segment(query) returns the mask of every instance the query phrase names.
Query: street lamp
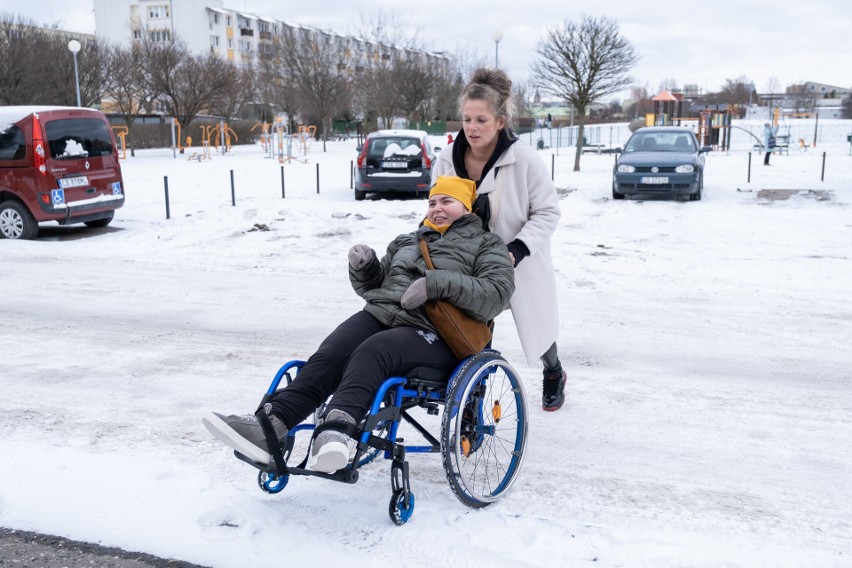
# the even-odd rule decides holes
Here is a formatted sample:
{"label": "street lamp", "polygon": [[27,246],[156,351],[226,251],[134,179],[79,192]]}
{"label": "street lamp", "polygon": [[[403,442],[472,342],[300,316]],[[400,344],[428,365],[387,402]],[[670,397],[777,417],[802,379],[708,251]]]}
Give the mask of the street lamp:
{"label": "street lamp", "polygon": [[80,89],[79,80],[77,60],[77,54],[81,49],[81,43],[75,39],[71,39],[67,45],[68,49],[72,52],[74,61],[75,80],[77,101],[77,106],[80,107],[81,105]]}
{"label": "street lamp", "polygon": [[498,51],[499,47],[499,43],[503,38],[503,34],[501,30],[497,30],[492,33],[492,38],[495,43],[495,68],[499,67]]}

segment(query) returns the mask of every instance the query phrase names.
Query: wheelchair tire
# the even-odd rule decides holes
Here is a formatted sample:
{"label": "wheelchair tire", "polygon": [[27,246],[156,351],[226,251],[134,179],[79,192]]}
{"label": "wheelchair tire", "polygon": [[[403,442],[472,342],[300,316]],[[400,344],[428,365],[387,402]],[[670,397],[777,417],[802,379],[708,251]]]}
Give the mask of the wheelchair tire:
{"label": "wheelchair tire", "polygon": [[261,490],[267,493],[273,494],[281,492],[286,486],[289,480],[289,474],[281,475],[276,475],[261,471],[258,474],[258,484]]}
{"label": "wheelchair tire", "polygon": [[504,495],[516,480],[522,464],[528,429],[528,420],[525,393],[517,373],[497,351],[488,350],[471,357],[450,380],[442,422],[441,437],[441,449],[446,475],[453,493],[466,505],[472,508],[481,508],[489,505]]}
{"label": "wheelchair tire", "polygon": [[409,493],[409,506],[405,508],[404,501],[404,493],[401,489],[393,493],[393,494],[389,504],[389,515],[391,519],[396,525],[400,526],[404,524],[410,519],[413,514],[415,503],[415,498],[413,493]]}

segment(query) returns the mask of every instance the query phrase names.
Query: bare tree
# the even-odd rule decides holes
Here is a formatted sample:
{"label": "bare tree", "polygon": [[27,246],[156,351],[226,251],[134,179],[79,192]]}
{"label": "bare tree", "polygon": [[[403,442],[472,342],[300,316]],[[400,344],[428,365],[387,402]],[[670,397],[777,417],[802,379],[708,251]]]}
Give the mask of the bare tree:
{"label": "bare tree", "polygon": [[737,105],[745,105],[750,102],[754,89],[753,82],[749,80],[746,76],[742,75],[736,79],[726,79],[724,84],[720,92],[721,97],[721,102]]}
{"label": "bare tree", "polygon": [[107,88],[106,95],[112,106],[123,119],[128,131],[128,137],[130,144],[131,156],[135,156],[135,149],[134,138],[131,134],[135,121],[139,114],[149,110],[155,94],[146,88],[147,84],[139,62],[141,58],[141,47],[135,43],[131,47],[103,46],[106,62],[105,75],[107,79]]}
{"label": "bare tree", "polygon": [[365,51],[356,64],[353,98],[357,108],[363,116],[366,122],[366,131],[377,129],[379,121],[386,129],[391,126],[396,111],[399,106],[396,95],[391,53],[393,48],[384,44],[368,41],[363,44]]}
{"label": "bare tree", "polygon": [[420,52],[406,50],[405,55],[396,58],[393,67],[395,79],[395,91],[399,106],[398,110],[412,120],[420,120],[428,118],[428,108],[435,84],[435,73]]}
{"label": "bare tree", "polygon": [[774,95],[775,93],[779,93],[781,89],[779,80],[775,76],[771,76],[767,81],[766,86],[766,92],[771,95]]}
{"label": "bare tree", "polygon": [[664,78],[659,85],[659,90],[665,90],[671,92],[679,89],[678,83],[676,79],[670,78]]}
{"label": "bare tree", "polygon": [[[582,140],[587,109],[589,105],[621,90],[631,84],[627,72],[639,60],[634,49],[620,34],[617,23],[604,17],[598,18],[583,16],[579,22],[565,21],[562,25],[548,29],[546,36],[537,45],[537,58],[532,67],[535,83],[544,90],[563,98],[578,111],[578,140]],[[574,171],[579,171],[582,148],[578,142],[575,155]]]}
{"label": "bare tree", "polygon": [[230,63],[213,54],[198,56],[187,55],[187,49],[184,42],[174,37],[170,42],[153,42],[147,39],[141,43],[144,56],[144,64],[147,89],[165,102],[170,114],[176,118],[185,129],[202,110],[207,110],[215,95],[222,92],[232,80],[234,68]]}
{"label": "bare tree", "polygon": [[296,27],[288,27],[280,37],[281,45],[284,55],[281,60],[284,79],[296,87],[302,111],[319,117],[324,151],[328,133],[330,131],[335,114],[346,109],[350,101],[348,81],[346,71],[345,50],[341,49],[339,36],[312,29]]}
{"label": "bare tree", "polygon": [[236,117],[247,103],[255,99],[255,72],[252,65],[246,65],[239,69],[236,65],[227,65],[224,70],[225,75],[223,84],[219,90],[213,93],[209,108],[211,112],[228,120]]}
{"label": "bare tree", "polygon": [[0,58],[0,104],[7,105],[33,104],[43,89],[40,76],[37,70],[38,61],[33,47],[36,40],[36,34],[40,33],[34,21],[28,20],[5,13],[0,16],[0,47],[2,51]]}

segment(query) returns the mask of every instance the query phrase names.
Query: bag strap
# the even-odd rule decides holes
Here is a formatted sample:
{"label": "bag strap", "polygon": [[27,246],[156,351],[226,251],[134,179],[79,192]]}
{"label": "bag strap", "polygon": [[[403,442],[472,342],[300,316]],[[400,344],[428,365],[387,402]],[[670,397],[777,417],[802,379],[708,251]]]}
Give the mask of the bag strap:
{"label": "bag strap", "polygon": [[425,239],[421,238],[419,241],[420,250],[425,261],[426,265],[429,270],[434,270],[434,269]]}

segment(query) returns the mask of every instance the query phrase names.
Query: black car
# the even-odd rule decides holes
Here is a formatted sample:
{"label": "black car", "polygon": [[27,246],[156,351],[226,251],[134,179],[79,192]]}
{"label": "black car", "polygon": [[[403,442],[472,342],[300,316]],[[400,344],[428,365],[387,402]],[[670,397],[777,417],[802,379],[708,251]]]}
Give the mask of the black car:
{"label": "black car", "polygon": [[359,149],[354,184],[355,200],[363,200],[368,193],[393,192],[426,193],[431,185],[431,173],[437,148],[433,151],[429,143],[427,132],[418,130],[381,130],[368,135],[363,145]]}
{"label": "black car", "polygon": [[702,196],[705,153],[711,150],[710,146],[699,147],[696,137],[689,127],[642,127],[633,134],[616,160],[613,171],[612,192],[613,199],[622,199],[627,195],[667,194],[677,197],[687,197],[691,200],[700,200]]}

